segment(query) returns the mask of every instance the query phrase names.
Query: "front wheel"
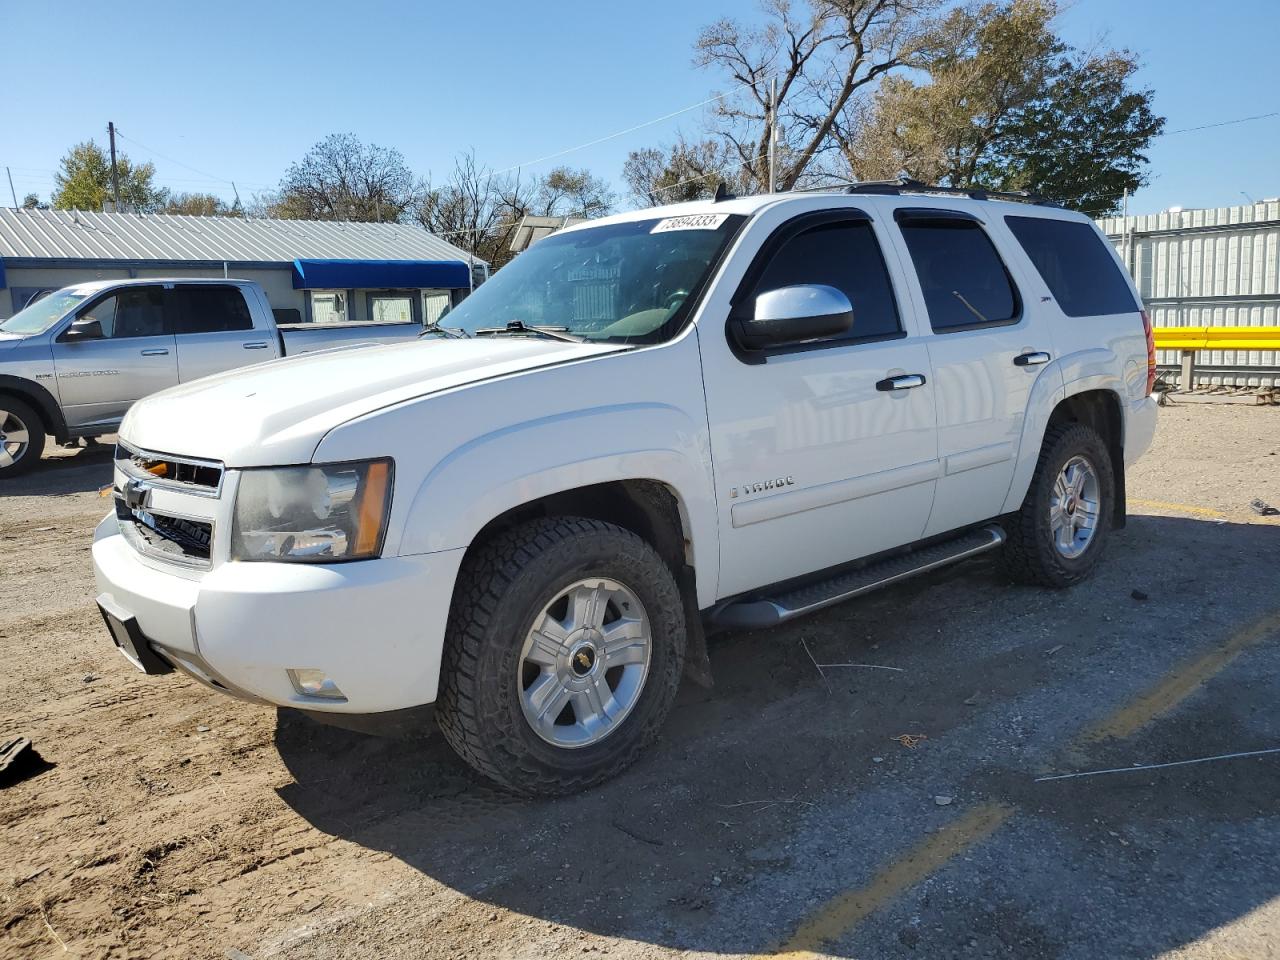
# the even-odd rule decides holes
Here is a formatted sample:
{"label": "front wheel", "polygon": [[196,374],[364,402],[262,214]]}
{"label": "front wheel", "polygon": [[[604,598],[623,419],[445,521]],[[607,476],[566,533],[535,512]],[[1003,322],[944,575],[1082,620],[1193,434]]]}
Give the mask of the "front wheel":
{"label": "front wheel", "polygon": [[649,544],[628,530],[596,520],[562,517],[533,521],[497,535],[467,558],[459,575],[444,652],[437,715],[442,732],[455,751],[476,770],[517,793],[549,795],[572,792],[604,781],[628,766],[657,733],[674,700],[682,670],[686,638],[683,604],[671,570]]}
{"label": "front wheel", "polygon": [[1110,455],[1103,437],[1084,424],[1073,423],[1055,427],[1046,432],[1035,474],[1020,511],[1006,522],[1007,539],[1002,555],[1002,567],[1015,581],[1063,588],[1086,578],[1100,560],[1114,514],[1115,481]]}
{"label": "front wheel", "polygon": [[39,415],[27,404],[12,397],[0,396],[0,479],[14,477],[25,473],[35,466],[42,455],[45,442],[45,432]]}

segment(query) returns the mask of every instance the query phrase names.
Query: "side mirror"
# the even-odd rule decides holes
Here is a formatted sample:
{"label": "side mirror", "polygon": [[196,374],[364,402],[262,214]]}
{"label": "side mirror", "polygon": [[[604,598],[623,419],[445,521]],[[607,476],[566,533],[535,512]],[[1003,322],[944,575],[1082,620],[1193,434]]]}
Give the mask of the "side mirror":
{"label": "side mirror", "polygon": [[817,284],[802,284],[775,289],[756,296],[753,317],[733,322],[737,339],[743,348],[753,350],[798,343],[843,334],[851,329],[853,322],[853,307],[844,292],[830,286]]}
{"label": "side mirror", "polygon": [[91,317],[84,317],[74,321],[61,337],[62,341],[71,341],[101,339],[105,337],[100,321]]}

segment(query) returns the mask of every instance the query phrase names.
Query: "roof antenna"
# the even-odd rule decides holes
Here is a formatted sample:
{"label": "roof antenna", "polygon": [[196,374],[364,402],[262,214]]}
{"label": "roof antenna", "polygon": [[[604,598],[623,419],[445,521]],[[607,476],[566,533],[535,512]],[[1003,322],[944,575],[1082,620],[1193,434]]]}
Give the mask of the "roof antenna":
{"label": "roof antenna", "polygon": [[713,199],[713,202],[718,203],[730,199],[735,199],[735,195],[729,193],[726,183],[722,180],[717,185]]}

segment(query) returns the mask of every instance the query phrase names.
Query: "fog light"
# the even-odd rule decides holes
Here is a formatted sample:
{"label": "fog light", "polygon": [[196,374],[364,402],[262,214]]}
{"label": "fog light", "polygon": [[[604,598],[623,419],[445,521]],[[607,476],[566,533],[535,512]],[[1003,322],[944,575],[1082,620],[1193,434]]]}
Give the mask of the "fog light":
{"label": "fog light", "polygon": [[346,701],[346,697],[337,686],[335,682],[321,670],[305,668],[286,670],[294,688],[300,695],[336,701]]}

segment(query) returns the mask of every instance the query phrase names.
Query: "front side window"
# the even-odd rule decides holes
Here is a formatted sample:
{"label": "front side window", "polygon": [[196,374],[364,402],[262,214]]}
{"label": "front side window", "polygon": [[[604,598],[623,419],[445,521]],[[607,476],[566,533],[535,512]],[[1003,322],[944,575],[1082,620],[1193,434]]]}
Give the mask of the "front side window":
{"label": "front side window", "polygon": [[843,220],[810,227],[786,239],[770,257],[754,287],[749,302],[762,293],[784,287],[805,284],[819,284],[833,287],[844,293],[853,307],[853,325],[846,335],[837,339],[859,339],[891,336],[900,332],[901,326],[888,272],[871,224],[865,220]]}
{"label": "front side window", "polygon": [[1136,313],[1139,308],[1127,281],[1104,241],[1090,224],[1042,217],[1006,216],[1005,221],[1065,314],[1074,317]]}
{"label": "front side window", "polygon": [[174,332],[180,335],[189,334],[249,330],[253,328],[252,318],[243,294],[239,288],[227,286],[176,285],[167,293],[173,316]]}
{"label": "front side window", "polygon": [[101,327],[103,338],[115,339],[158,336],[167,334],[164,311],[163,289],[157,286],[125,289],[105,297],[81,311],[78,320],[97,320]]}
{"label": "front side window", "polygon": [[1020,303],[1011,279],[991,240],[978,222],[965,219],[911,217],[900,220],[900,227],[918,276],[932,329],[936,332],[1015,322],[1020,314]]}
{"label": "front side window", "polygon": [[444,325],[474,334],[478,330],[504,328],[517,321],[526,328],[544,327],[587,340],[620,343],[653,343],[665,341],[681,328],[722,253],[745,218],[721,213],[605,224],[557,233],[540,240],[497,273],[445,316]]}

